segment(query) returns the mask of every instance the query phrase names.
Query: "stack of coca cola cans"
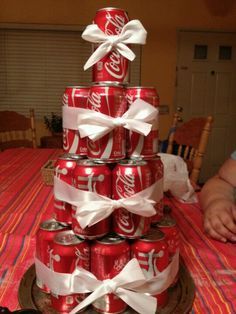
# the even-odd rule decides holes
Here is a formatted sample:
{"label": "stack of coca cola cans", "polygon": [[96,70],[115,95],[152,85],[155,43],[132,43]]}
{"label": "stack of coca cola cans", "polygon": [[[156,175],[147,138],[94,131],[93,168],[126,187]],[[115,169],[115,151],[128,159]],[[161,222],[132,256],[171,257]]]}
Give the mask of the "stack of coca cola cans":
{"label": "stack of coca cola cans", "polygon": [[[122,207],[116,208],[112,214],[94,224],[82,227],[76,213],[80,210],[74,203],[55,197],[54,208],[54,217],[50,220],[42,222],[37,234],[36,249],[36,258],[53,271],[60,273],[72,273],[76,267],[81,267],[95,275],[98,280],[111,279],[118,274],[131,259],[135,257],[143,271],[148,277],[155,276],[167,267],[178,249],[179,240],[177,227],[172,217],[163,214],[163,165],[158,155],[158,115],[152,122],[151,130],[147,136],[125,129],[121,124],[97,140],[81,137],[77,129],[64,127],[63,140],[64,154],[59,157],[55,165],[55,177],[70,186],[78,190],[92,192],[116,201],[133,196],[158,182],[158,192],[160,196],[155,205],[156,213],[149,218],[138,214],[139,207],[134,213]],[[130,61],[116,50],[114,48],[92,66],[92,84],[88,86],[77,86],[67,87],[62,98],[63,107],[86,109],[100,113],[113,118],[121,118],[137,99],[141,99],[155,108],[159,108],[159,96],[155,87],[129,86],[129,73]],[[128,15],[123,9],[105,8],[97,11],[93,21],[106,36],[118,36],[129,21]],[[68,313],[83,300],[87,297],[88,293],[80,293],[64,295],[59,295],[49,289],[41,279],[37,277],[37,285],[43,292],[51,294],[51,305],[59,313]],[[113,293],[109,293],[92,303],[92,308],[101,313],[120,313],[126,310],[127,304]],[[157,300],[157,309],[165,307],[168,301],[168,289],[154,296]],[[98,45],[94,45],[93,50],[97,49]]]}

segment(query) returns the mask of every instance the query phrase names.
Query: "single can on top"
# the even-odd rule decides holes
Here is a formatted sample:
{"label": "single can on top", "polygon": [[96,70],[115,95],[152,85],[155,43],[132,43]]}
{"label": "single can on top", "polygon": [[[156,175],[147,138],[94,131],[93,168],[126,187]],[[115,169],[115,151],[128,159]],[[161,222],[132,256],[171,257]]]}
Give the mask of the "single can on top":
{"label": "single can on top", "polygon": [[[126,83],[130,82],[129,81],[129,60],[124,57],[116,50],[113,50],[110,52],[100,60],[93,66],[92,77],[93,82],[110,81]],[[121,9],[109,7],[110,8],[103,8],[97,11],[94,18],[94,22],[106,35],[111,36],[119,35],[121,32],[124,26],[129,20],[127,12]],[[97,45],[93,47],[96,49]]]}

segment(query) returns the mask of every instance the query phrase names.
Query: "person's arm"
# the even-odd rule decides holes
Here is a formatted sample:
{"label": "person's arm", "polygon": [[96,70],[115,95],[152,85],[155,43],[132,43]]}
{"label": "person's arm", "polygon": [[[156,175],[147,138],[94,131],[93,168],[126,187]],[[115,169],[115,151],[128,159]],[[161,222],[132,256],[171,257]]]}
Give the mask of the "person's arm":
{"label": "person's arm", "polygon": [[218,175],[214,177],[207,181],[205,185],[204,185],[200,194],[200,202],[202,207],[204,211],[204,227],[207,233],[212,237],[216,239],[224,242],[228,240],[236,241],[236,210],[234,198],[234,188],[236,185],[236,160],[228,159],[223,165],[220,169]]}

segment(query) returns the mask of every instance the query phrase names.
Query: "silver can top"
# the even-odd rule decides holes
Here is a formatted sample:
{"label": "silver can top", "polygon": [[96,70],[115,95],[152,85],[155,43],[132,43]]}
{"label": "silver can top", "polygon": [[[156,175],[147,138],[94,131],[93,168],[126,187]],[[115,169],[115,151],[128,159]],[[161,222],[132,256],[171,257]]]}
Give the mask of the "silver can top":
{"label": "silver can top", "polygon": [[85,157],[76,154],[70,153],[65,153],[61,155],[57,158],[63,160],[72,160],[74,161],[81,160]]}
{"label": "silver can top", "polygon": [[55,220],[54,219],[51,219],[41,222],[40,227],[40,229],[48,231],[53,231],[62,230],[66,228],[67,226],[61,224]]}
{"label": "silver can top", "polygon": [[124,166],[128,165],[129,166],[138,166],[147,165],[147,162],[146,161],[141,159],[136,159],[137,158],[133,159],[126,159],[119,161],[119,163],[117,164]]}
{"label": "silver can top", "polygon": [[85,241],[76,236],[72,230],[67,230],[65,231],[59,232],[54,238],[54,242],[58,244],[64,245],[66,246],[79,244],[80,243]]}
{"label": "silver can top", "polygon": [[166,227],[171,227],[176,226],[176,222],[175,219],[168,215],[164,216],[162,220],[157,223],[156,226],[163,228]]}
{"label": "silver can top", "polygon": [[113,234],[109,234],[100,239],[96,240],[96,242],[101,243],[106,245],[113,244],[118,244],[126,241],[125,240],[125,239],[120,237],[120,236],[114,233],[115,234],[111,233]]}
{"label": "silver can top", "polygon": [[155,242],[163,240],[165,238],[165,234],[160,230],[157,228],[151,228],[148,233],[149,234],[147,234],[143,236],[142,236],[140,240],[146,242]]}
{"label": "silver can top", "polygon": [[80,165],[83,166],[94,166],[92,167],[96,166],[94,167],[106,165],[106,163],[104,162],[98,162],[88,159],[82,159],[84,160],[79,160],[77,164],[80,166]]}

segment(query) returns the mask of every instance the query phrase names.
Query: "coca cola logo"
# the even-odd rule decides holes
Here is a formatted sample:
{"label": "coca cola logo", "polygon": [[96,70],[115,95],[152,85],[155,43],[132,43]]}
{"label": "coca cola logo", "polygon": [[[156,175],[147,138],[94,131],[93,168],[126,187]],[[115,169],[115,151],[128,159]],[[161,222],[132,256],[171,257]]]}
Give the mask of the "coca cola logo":
{"label": "coca cola logo", "polygon": [[69,150],[69,144],[68,133],[68,129],[65,129],[64,127],[63,132],[63,148],[66,152],[67,151]]}
{"label": "coca cola logo", "polygon": [[75,253],[75,254],[77,257],[75,262],[75,266],[76,268],[81,266],[82,267],[87,268],[85,269],[89,269],[89,250],[86,248],[83,249],[85,250],[79,250],[77,247]]}
{"label": "coca cola logo", "polygon": [[115,51],[112,51],[109,57],[109,61],[105,62],[105,68],[108,73],[113,77],[117,79],[121,79],[125,77],[125,58],[121,56],[119,52]]}
{"label": "coca cola logo", "polygon": [[120,230],[127,234],[133,234],[135,228],[133,218],[133,214],[130,213],[126,210],[121,208],[117,210],[117,214],[116,217],[117,224]]}
{"label": "coca cola logo", "polygon": [[65,106],[68,106],[68,95],[67,94],[63,94],[62,100],[62,104]]}
{"label": "coca cola logo", "polygon": [[155,249],[152,249],[152,250],[146,253],[142,252],[138,252],[137,254],[137,258],[139,262],[140,265],[142,265],[142,268],[145,273],[147,277],[147,278],[151,278],[159,273],[159,271],[157,267],[158,259],[160,259],[164,257],[164,251],[162,250],[158,251],[160,252],[155,252]]}
{"label": "coca cola logo", "polygon": [[135,178],[134,174],[130,173],[128,173],[122,174],[120,169],[119,168],[117,172],[116,185],[116,191],[120,198],[126,198],[131,196],[135,194],[135,188],[134,190],[135,184]]}
{"label": "coca cola logo", "polygon": [[124,267],[127,263],[128,261],[127,257],[123,257],[125,256],[121,257],[120,259],[116,259],[114,263],[114,271],[115,269],[118,274]]}
{"label": "coca cola logo", "polygon": [[129,105],[131,105],[132,104],[134,100],[134,96],[130,94],[126,94],[126,98]]}
{"label": "coca cola logo", "polygon": [[91,110],[93,110],[99,112],[100,112],[101,104],[101,94],[100,94],[96,92],[91,92],[93,93],[90,93],[88,97],[88,101],[91,106]]}
{"label": "coca cola logo", "polygon": [[59,178],[61,178],[61,176],[66,176],[68,174],[68,170],[65,168],[60,168],[60,165],[57,165],[55,168],[55,176]]}
{"label": "coca cola logo", "polygon": [[56,254],[54,256],[53,252],[53,248],[52,250],[48,245],[47,251],[49,255],[49,263],[48,261],[47,266],[52,270],[54,270],[54,262],[60,262],[61,258],[60,255]]}
{"label": "coca cola logo", "polygon": [[87,145],[88,143],[88,150],[92,155],[96,156],[100,156],[101,152],[101,149],[99,140],[97,141],[88,140]]}
{"label": "coca cola logo", "polygon": [[[123,16],[116,14],[115,16],[111,16],[110,12],[107,12],[106,16],[106,20],[107,20],[105,24],[105,34],[108,35],[115,35],[120,34],[125,24],[125,19]],[[114,31],[111,30],[114,29]]]}

